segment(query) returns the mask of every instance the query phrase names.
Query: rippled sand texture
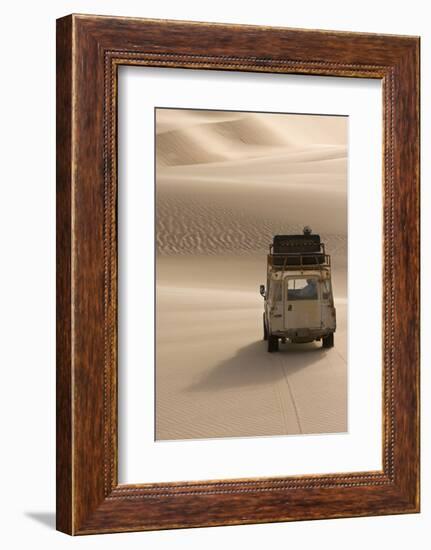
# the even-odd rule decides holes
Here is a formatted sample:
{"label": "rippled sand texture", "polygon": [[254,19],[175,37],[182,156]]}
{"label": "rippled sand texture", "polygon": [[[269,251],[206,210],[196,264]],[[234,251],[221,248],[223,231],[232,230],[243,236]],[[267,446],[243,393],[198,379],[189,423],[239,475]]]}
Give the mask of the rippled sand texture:
{"label": "rippled sand texture", "polygon": [[[156,150],[157,337],[156,356],[156,439],[173,439],[342,432],[347,430],[346,270],[347,257],[347,119],[339,117],[158,109],[156,116],[157,145]],[[318,343],[303,345],[281,345],[279,354],[268,354],[262,338],[263,301],[258,292],[258,285],[265,282],[267,248],[274,234],[300,231],[306,223],[321,234],[333,259],[338,328],[333,349],[323,351]]]}

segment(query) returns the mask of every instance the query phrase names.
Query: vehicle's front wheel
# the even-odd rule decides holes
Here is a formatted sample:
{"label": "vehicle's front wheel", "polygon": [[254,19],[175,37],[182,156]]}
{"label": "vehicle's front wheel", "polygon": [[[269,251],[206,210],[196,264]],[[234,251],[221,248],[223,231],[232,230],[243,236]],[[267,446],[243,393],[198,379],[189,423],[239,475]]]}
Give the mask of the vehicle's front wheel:
{"label": "vehicle's front wheel", "polygon": [[279,338],[270,334],[268,336],[268,352],[275,352],[279,350]]}
{"label": "vehicle's front wheel", "polygon": [[268,340],[268,333],[265,321],[265,313],[263,313],[263,338],[265,341]]}
{"label": "vehicle's front wheel", "polygon": [[325,337],[322,338],[322,347],[325,348],[332,348],[334,345],[334,333],[331,333]]}

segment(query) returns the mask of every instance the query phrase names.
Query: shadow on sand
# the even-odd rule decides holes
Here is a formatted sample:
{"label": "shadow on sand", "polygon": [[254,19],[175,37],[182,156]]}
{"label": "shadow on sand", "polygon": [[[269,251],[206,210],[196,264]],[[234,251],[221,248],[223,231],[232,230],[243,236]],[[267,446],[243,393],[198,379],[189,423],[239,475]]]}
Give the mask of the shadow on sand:
{"label": "shadow on sand", "polygon": [[189,387],[187,391],[218,391],[249,386],[272,384],[287,374],[291,374],[317,363],[326,352],[319,343],[301,344],[280,344],[279,352],[271,354],[267,352],[266,342],[257,341],[239,349],[235,356],[223,361],[217,365],[198,382]]}

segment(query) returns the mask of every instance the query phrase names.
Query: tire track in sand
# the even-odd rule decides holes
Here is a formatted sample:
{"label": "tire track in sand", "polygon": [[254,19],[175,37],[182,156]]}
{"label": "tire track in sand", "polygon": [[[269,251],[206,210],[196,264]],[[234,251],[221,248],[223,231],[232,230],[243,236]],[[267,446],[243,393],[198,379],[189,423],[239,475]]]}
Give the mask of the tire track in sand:
{"label": "tire track in sand", "polygon": [[[278,366],[281,370],[283,383],[277,382],[274,385],[274,390],[277,396],[285,428],[288,435],[303,434],[298,410],[291,385],[289,381],[288,374],[285,369],[283,358],[276,354],[269,355],[270,362]],[[285,390],[287,385],[288,393]],[[287,395],[289,399],[287,401]]]}

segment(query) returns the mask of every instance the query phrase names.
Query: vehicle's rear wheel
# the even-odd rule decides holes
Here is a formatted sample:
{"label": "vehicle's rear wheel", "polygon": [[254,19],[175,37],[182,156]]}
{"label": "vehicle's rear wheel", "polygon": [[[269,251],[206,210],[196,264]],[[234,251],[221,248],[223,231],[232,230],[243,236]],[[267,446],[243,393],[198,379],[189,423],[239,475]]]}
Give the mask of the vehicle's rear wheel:
{"label": "vehicle's rear wheel", "polygon": [[332,348],[334,345],[334,333],[331,333],[325,337],[322,338],[322,347],[325,348]]}
{"label": "vehicle's rear wheel", "polygon": [[265,313],[263,313],[263,338],[265,341],[268,340],[268,333],[265,321]]}
{"label": "vehicle's rear wheel", "polygon": [[279,350],[279,338],[270,334],[268,336],[268,352],[275,352]]}

